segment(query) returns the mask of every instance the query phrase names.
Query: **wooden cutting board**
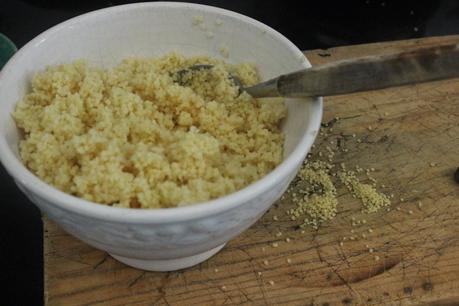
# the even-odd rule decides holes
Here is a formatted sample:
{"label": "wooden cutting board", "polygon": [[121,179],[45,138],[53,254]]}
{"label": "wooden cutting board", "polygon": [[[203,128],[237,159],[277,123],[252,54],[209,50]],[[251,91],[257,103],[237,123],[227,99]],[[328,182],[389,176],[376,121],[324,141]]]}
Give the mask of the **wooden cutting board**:
{"label": "wooden cutting board", "polygon": [[[376,169],[372,174],[387,193],[394,194],[391,210],[365,215],[359,213],[361,204],[349,195],[344,188],[339,189],[339,214],[333,221],[317,230],[307,229],[303,232],[284,212],[293,206],[289,195],[274,205],[272,209],[252,227],[227,245],[223,250],[206,262],[184,271],[165,273],[146,272],[130,268],[68,235],[52,222],[44,218],[45,300],[48,305],[219,305],[225,304],[274,305],[459,305],[459,184],[453,181],[453,173],[459,165],[459,79],[350,95],[346,95],[325,99],[324,122],[337,116],[343,118],[334,124],[332,135],[318,138],[315,149],[321,150],[333,140],[341,137],[349,151],[335,155],[335,163],[345,162],[349,167],[356,165]],[[459,35],[412,40],[360,45],[304,52],[312,63],[316,64],[359,56],[389,53],[450,42],[459,42]],[[366,225],[352,226],[351,215],[367,221]],[[356,240],[338,244],[341,237],[355,235]],[[371,254],[366,245],[375,250]]]}

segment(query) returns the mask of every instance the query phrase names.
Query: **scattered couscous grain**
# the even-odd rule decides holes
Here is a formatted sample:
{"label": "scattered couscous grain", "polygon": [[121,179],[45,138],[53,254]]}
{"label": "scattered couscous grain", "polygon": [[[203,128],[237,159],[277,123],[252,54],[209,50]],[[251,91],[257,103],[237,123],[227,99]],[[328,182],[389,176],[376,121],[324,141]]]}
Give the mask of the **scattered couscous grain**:
{"label": "scattered couscous grain", "polygon": [[[238,89],[228,77],[230,71],[246,84],[255,84],[258,80],[255,67],[248,64],[230,65],[218,60],[205,57],[186,57],[173,53],[156,59],[127,59],[113,69],[94,68],[82,61],[51,67],[33,77],[32,91],[19,102],[13,115],[17,124],[26,134],[20,145],[20,154],[25,165],[44,181],[67,193],[98,203],[120,207],[143,208],[158,208],[183,206],[216,198],[240,189],[265,175],[281,162],[283,151],[283,136],[279,127],[280,120],[286,116],[286,108],[281,100],[257,100],[244,93],[239,96]],[[186,86],[178,85],[173,72],[198,64],[213,64],[212,71],[197,71],[185,76]],[[201,23],[203,18],[195,16],[192,22]]]}
{"label": "scattered couscous grain", "polygon": [[263,261],[264,265],[267,265],[265,266],[269,265],[269,261],[268,260],[265,260]]}
{"label": "scattered couscous grain", "polygon": [[288,213],[295,219],[306,214],[307,218],[303,222],[302,226],[310,225],[314,228],[318,228],[319,225],[324,222],[332,219],[336,214],[337,199],[335,186],[334,186],[328,173],[328,165],[323,162],[318,161],[308,163],[300,170],[299,175],[300,180],[307,182],[309,187],[306,190],[306,195],[300,199],[294,200],[296,207],[289,210]]}
{"label": "scattered couscous grain", "polygon": [[211,31],[207,31],[206,33],[206,37],[209,38],[209,39],[214,37],[214,33]]}
{"label": "scattered couscous grain", "polygon": [[275,282],[272,280],[271,279],[268,283],[272,286],[274,286]]}
{"label": "scattered couscous grain", "polygon": [[224,46],[226,45],[221,45],[218,49],[220,54],[225,58],[228,58],[229,56],[229,52],[228,47]]}
{"label": "scattered couscous grain", "polygon": [[192,20],[192,24],[194,25],[198,25],[202,23],[203,23],[204,19],[203,16],[197,15],[195,16],[193,16]]}
{"label": "scattered couscous grain", "polygon": [[390,201],[388,197],[384,194],[379,192],[372,186],[368,184],[364,184],[360,182],[353,171],[341,171],[338,175],[340,179],[343,183],[355,197],[361,199],[365,212],[370,213],[375,212],[382,208],[390,205]]}
{"label": "scattered couscous grain", "polygon": [[[291,220],[298,220],[302,215],[306,217],[300,227],[305,227],[307,224],[316,229],[323,223],[334,218],[337,212],[337,207],[338,201],[336,193],[335,181],[334,177],[338,177],[340,182],[344,184],[350,192],[353,197],[360,199],[363,205],[363,212],[370,213],[376,212],[385,207],[390,211],[390,203],[389,196],[377,191],[376,186],[377,182],[375,178],[371,177],[370,173],[376,171],[373,167],[365,169],[357,165],[355,167],[356,172],[348,171],[345,163],[340,163],[332,164],[335,153],[333,147],[335,140],[328,140],[328,142],[324,141],[322,143],[326,151],[326,156],[329,162],[320,159],[324,154],[319,150],[308,154],[293,185],[289,189],[287,193],[295,191],[293,195],[292,200],[296,207],[288,209],[286,213],[290,216]],[[364,172],[372,184],[367,184],[361,183],[356,174]],[[327,122],[322,124],[322,127],[329,127],[328,129],[319,131],[320,136],[328,136],[331,128]],[[346,138],[341,134],[342,138],[336,138],[338,146],[335,150],[343,150],[343,142]],[[352,217],[352,226],[358,226],[368,223],[365,219],[356,221],[355,217]],[[366,234],[349,237],[350,240],[358,240],[361,236],[365,238]],[[350,134],[354,139],[357,134]],[[340,167],[340,171],[336,169],[336,166]],[[360,137],[356,142],[361,142]],[[314,144],[311,148],[317,148]],[[348,238],[344,237],[343,242]],[[315,155],[319,157],[314,159]],[[351,233],[355,233],[352,229]]]}

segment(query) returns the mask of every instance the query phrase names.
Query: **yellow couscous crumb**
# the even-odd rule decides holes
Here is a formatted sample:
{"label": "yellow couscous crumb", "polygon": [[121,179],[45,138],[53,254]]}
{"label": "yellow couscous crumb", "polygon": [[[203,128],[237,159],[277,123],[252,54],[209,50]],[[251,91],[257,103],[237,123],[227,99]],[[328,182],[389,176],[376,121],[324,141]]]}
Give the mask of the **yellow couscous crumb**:
{"label": "yellow couscous crumb", "polygon": [[195,15],[197,16],[193,16],[192,20],[192,24],[194,25],[198,25],[203,23],[204,21],[204,20],[203,16],[199,15]]}
{"label": "yellow couscous crumb", "polygon": [[218,51],[219,49],[219,53],[225,58],[228,58],[229,56],[229,52],[228,47],[227,47],[224,45],[220,45]]}
{"label": "yellow couscous crumb", "polygon": [[[94,68],[81,61],[52,67],[35,75],[32,82],[32,91],[19,102],[13,115],[17,124],[26,134],[20,145],[20,154],[25,165],[43,180],[65,192],[98,203],[122,207],[143,208],[158,208],[182,206],[217,198],[240,189],[265,175],[281,162],[283,153],[283,136],[279,127],[280,120],[287,115],[283,100],[256,100],[245,93],[239,94],[228,73],[237,76],[246,86],[258,82],[256,68],[250,64],[232,65],[206,57],[186,57],[173,53],[159,58],[149,59],[127,59],[113,69]],[[186,76],[186,84],[177,81],[173,73],[197,64],[212,64],[213,68]],[[199,16],[192,20],[197,23],[203,22]]]}

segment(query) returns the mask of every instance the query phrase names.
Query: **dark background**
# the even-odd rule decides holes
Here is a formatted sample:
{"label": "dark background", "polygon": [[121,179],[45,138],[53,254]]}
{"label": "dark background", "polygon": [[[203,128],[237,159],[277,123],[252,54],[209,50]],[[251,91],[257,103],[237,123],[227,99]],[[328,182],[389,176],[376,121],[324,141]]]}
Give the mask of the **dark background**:
{"label": "dark background", "polygon": [[[459,1],[401,1],[389,0],[331,1],[319,0],[306,2],[302,6],[299,1],[239,0],[227,1],[217,0],[215,1],[190,1],[197,3],[212,5],[236,11],[259,20],[278,30],[302,49],[327,48],[334,46],[414,38],[438,35],[459,34]],[[0,165],[0,261],[5,266],[0,273],[0,293],[0,305],[41,305],[43,300],[43,276],[42,227],[39,211],[24,197]],[[72,17],[92,10],[137,1],[107,0],[81,1],[50,0],[0,0],[0,32],[8,36],[19,48],[34,37],[52,26]]]}

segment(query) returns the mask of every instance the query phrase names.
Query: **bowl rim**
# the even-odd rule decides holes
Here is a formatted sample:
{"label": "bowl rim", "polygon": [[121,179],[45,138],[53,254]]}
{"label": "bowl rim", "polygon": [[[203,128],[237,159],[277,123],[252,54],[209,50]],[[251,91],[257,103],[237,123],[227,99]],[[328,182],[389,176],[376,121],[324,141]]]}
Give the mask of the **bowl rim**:
{"label": "bowl rim", "polygon": [[[284,178],[294,173],[296,167],[300,165],[312,144],[319,130],[322,117],[322,97],[317,97],[311,103],[311,118],[306,131],[292,152],[275,168],[269,173],[260,179],[237,191],[219,198],[182,207],[164,208],[153,209],[149,208],[138,209],[115,207],[95,203],[66,193],[46,183],[26,168],[10,149],[5,139],[5,135],[0,136],[0,160],[10,175],[28,190],[63,210],[68,211],[95,219],[124,223],[169,223],[206,217],[230,210],[245,204],[245,202],[271,189]],[[141,8],[191,8],[235,18],[269,32],[299,56],[304,56],[302,52],[287,38],[275,30],[261,22],[247,16],[228,10],[207,5],[179,2],[143,2],[109,7],[89,12],[75,17],[54,26],[35,37],[17,52],[6,64],[0,72],[0,82],[6,73],[13,68],[16,63],[20,61],[23,54],[31,48],[66,26],[83,21],[88,18],[96,18],[103,15],[112,14],[126,10],[135,10]],[[310,62],[306,59],[301,65],[305,68],[310,67]]]}

